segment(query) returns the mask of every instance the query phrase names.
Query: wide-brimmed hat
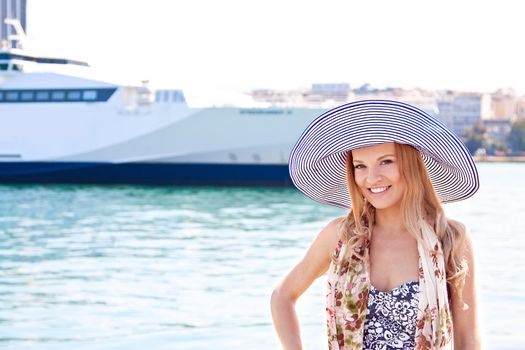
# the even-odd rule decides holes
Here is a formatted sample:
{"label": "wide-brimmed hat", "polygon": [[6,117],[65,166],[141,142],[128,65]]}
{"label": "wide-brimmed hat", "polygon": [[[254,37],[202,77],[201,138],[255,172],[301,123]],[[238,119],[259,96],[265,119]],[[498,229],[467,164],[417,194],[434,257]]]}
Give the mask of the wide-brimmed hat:
{"label": "wide-brimmed hat", "polygon": [[312,121],[302,134],[292,150],[289,159],[289,172],[294,185],[307,196],[319,202],[344,208],[351,208],[351,200],[349,194],[346,175],[346,165],[347,151],[388,142],[393,142],[410,145],[417,149],[421,154],[436,192],[442,203],[463,200],[473,195],[479,189],[479,178],[475,163],[463,142],[439,120],[419,108],[401,102],[388,100],[363,100],[346,104],[327,111]]}

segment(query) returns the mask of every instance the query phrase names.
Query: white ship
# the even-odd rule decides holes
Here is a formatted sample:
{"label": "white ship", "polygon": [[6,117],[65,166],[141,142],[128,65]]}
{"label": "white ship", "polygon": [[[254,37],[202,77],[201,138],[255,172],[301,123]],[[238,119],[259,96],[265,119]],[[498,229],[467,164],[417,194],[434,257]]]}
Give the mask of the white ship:
{"label": "white ship", "polygon": [[[259,185],[291,185],[287,164],[290,151],[307,124],[327,108],[266,107],[262,108],[190,108],[181,90],[151,90],[145,86],[124,86],[64,73],[70,68],[79,67],[90,71],[86,63],[67,59],[44,57],[19,48],[12,48],[4,43],[0,52],[0,182],[19,183],[129,183],[162,184]],[[24,33],[16,21],[8,21],[17,30],[12,40],[22,40]]]}

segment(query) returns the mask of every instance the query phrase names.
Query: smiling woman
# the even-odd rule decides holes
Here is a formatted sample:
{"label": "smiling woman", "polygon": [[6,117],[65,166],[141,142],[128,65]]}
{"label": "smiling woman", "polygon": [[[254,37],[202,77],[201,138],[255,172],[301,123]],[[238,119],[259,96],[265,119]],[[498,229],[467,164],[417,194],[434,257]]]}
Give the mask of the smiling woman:
{"label": "smiling woman", "polygon": [[320,276],[328,270],[327,301],[328,349],[452,349],[480,349],[472,247],[466,228],[460,223],[447,218],[440,203],[463,200],[473,195],[478,189],[478,174],[474,163],[464,144],[439,121],[417,108],[400,102],[383,100],[356,101],[333,109],[315,119],[306,129],[295,146],[290,157],[290,173],[296,187],[316,201],[349,209],[347,215],[331,220],[318,235],[302,259],[275,289],[272,295],[272,313],[275,327],[285,350],[302,348],[294,305],[299,296]]}
{"label": "smiling woman", "polygon": [[397,207],[400,203],[405,187],[405,183],[401,177],[396,155],[396,146],[392,143],[386,143],[354,150],[350,152],[349,156],[354,169],[353,171],[355,182],[360,191],[369,202],[377,209],[385,209],[389,207]]}

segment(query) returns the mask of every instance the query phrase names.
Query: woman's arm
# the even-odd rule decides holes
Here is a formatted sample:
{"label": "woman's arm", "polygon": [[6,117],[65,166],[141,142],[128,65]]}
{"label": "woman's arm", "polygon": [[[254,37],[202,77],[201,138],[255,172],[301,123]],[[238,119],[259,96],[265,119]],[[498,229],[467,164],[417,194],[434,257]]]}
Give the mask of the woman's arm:
{"label": "woman's arm", "polygon": [[472,243],[470,235],[463,225],[458,225],[465,233],[464,257],[468,265],[468,270],[466,276],[462,294],[464,303],[468,305],[468,309],[463,310],[463,304],[460,305],[459,297],[453,290],[451,310],[453,319],[454,345],[454,349],[468,350],[472,349],[477,350],[481,349],[481,340],[479,328],[478,313],[477,298],[475,278],[475,264]]}
{"label": "woman's arm", "polygon": [[273,292],[271,298],[271,309],[274,326],[276,330],[282,345],[285,350],[297,350],[302,349],[302,345],[300,335],[299,324],[295,310],[295,302],[317,278],[326,272],[331,262],[331,254],[336,248],[338,239],[337,232],[337,226],[343,218],[336,218],[323,228],[311,245],[303,258],[276,287]]}

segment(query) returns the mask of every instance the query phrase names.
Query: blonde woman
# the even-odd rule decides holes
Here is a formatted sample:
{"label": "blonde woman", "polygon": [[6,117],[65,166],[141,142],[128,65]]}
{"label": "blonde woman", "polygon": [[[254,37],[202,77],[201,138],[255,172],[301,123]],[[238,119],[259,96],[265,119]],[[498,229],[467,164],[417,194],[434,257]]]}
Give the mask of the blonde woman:
{"label": "blonde woman", "polygon": [[333,219],[322,229],[302,259],[275,289],[270,300],[274,325],[284,349],[303,349],[294,304],[315,279],[328,272],[326,305],[328,342],[329,350],[369,349],[480,349],[475,282],[475,269],[471,241],[464,225],[445,216],[441,203],[463,200],[473,195],[480,185],[474,162],[463,143],[439,121],[416,107],[400,102],[384,100],[366,100],[340,106],[318,117],[305,130],[292,151],[289,164],[291,177],[296,187],[309,197],[322,203],[349,209],[346,216]]}

